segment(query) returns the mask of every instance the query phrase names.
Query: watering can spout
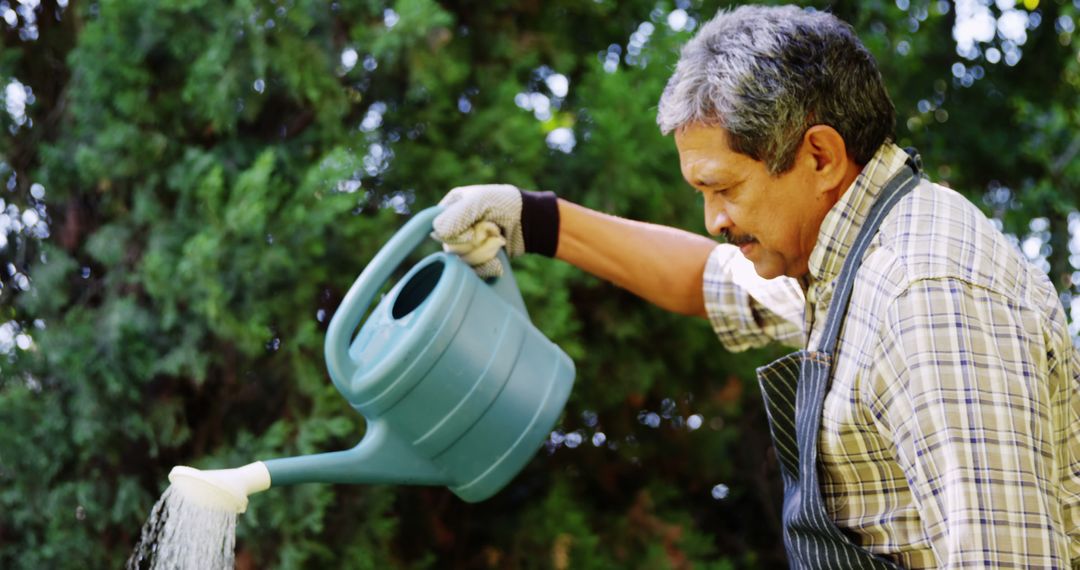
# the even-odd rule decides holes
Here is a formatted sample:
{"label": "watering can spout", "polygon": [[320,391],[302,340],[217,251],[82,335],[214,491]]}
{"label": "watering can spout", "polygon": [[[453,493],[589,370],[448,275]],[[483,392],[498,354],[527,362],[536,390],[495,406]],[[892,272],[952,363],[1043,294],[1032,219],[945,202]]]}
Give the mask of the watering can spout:
{"label": "watering can spout", "polygon": [[207,508],[242,513],[246,511],[249,495],[266,490],[270,485],[270,475],[265,465],[261,462],[255,462],[238,468],[211,470],[201,470],[186,466],[175,466],[169,474],[169,481],[186,499]]}
{"label": "watering can spout", "polygon": [[358,445],[348,450],[311,455],[274,459],[263,462],[269,473],[270,486],[279,486],[313,482],[351,484],[394,484],[445,485],[449,483],[448,477],[430,460],[418,454],[412,446],[388,429],[384,421],[369,421],[367,434]]}
{"label": "watering can spout", "polygon": [[234,469],[201,470],[186,466],[175,466],[169,475],[169,480],[185,498],[205,507],[241,513],[246,511],[249,495],[277,486],[312,482],[358,484],[396,484],[447,485],[450,479],[429,460],[418,455],[408,443],[401,440],[388,429],[383,421],[369,422],[368,432],[356,447],[343,451],[259,461]]}

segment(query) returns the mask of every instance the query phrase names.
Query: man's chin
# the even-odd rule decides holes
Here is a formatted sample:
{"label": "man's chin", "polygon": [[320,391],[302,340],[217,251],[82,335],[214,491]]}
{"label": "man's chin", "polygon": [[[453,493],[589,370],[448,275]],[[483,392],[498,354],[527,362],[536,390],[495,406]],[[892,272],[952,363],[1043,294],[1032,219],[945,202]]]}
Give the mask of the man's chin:
{"label": "man's chin", "polygon": [[780,271],[768,270],[764,271],[756,270],[757,274],[762,278],[768,280],[783,276],[784,273]]}
{"label": "man's chin", "polygon": [[772,279],[786,275],[785,274],[783,263],[779,263],[774,259],[752,259],[748,258],[753,264],[756,273],[763,279]]}

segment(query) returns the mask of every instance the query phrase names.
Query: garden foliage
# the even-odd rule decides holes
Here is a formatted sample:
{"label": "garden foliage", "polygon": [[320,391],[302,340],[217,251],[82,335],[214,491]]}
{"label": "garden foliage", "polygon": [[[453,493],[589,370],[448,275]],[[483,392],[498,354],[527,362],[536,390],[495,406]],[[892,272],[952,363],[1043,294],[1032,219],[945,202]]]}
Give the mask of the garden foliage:
{"label": "garden foliage", "polygon": [[[680,177],[674,144],[654,127],[656,102],[683,42],[718,3],[596,0],[511,1],[136,0],[15,2],[0,1],[0,94],[7,105],[0,112],[0,358],[0,568],[117,568],[123,563],[173,464],[226,468],[259,459],[346,448],[360,440],[365,424],[329,383],[321,353],[326,324],[354,277],[409,214],[437,202],[454,185],[497,181],[543,190],[616,214],[702,232],[702,205]],[[440,488],[308,485],[256,494],[238,526],[238,565],[243,568],[769,568],[781,563],[778,480],[752,370],[778,351],[726,354],[704,321],[671,315],[555,260],[523,257],[514,268],[533,319],[578,365],[575,391],[557,430],[527,469],[493,500],[470,506]],[[1080,56],[1073,38],[1078,3],[1028,0],[1014,7],[1030,17],[1019,61],[989,63],[988,48],[1007,53],[1004,37],[988,38],[971,58],[959,57],[952,32],[959,6],[944,0],[810,2],[851,22],[878,59],[898,109],[898,141],[921,149],[929,175],[966,193],[1022,242],[1038,237],[1033,258],[1045,264],[1068,304],[1080,278],[1080,236],[1070,262],[1068,228],[1080,191]]]}

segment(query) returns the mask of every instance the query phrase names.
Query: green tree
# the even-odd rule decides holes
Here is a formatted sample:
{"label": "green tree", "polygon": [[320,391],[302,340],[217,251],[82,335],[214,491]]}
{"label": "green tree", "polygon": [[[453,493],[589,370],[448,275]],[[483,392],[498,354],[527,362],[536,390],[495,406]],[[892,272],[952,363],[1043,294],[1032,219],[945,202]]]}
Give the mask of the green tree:
{"label": "green tree", "polygon": [[[0,4],[0,83],[5,104],[0,120],[0,484],[0,566],[7,568],[117,567],[124,561],[172,465],[235,466],[255,459],[345,448],[360,440],[364,423],[335,392],[325,373],[321,347],[327,321],[353,279],[409,213],[434,203],[452,186],[493,180],[558,192],[569,199],[614,213],[700,231],[702,209],[680,179],[674,147],[654,126],[655,104],[683,41],[718,8],[716,2],[500,1],[495,2],[252,0],[114,0]],[[563,420],[542,452],[508,488],[487,502],[469,506],[437,488],[301,486],[256,495],[239,525],[238,564],[243,567],[574,567],[773,567],[783,559],[777,522],[779,485],[752,369],[775,351],[725,354],[705,323],[670,315],[556,261],[525,257],[514,268],[534,321],[578,364],[577,385]],[[958,54],[955,5],[947,1],[808,2],[850,21],[877,57],[899,110],[898,142],[921,148],[930,175],[972,196],[1048,268],[1068,303],[1080,284],[1078,194],[1080,60],[1075,42],[1077,3],[1027,0],[1013,9],[1028,22],[1023,42],[1003,32]],[[996,19],[1002,9],[979,3]]]}

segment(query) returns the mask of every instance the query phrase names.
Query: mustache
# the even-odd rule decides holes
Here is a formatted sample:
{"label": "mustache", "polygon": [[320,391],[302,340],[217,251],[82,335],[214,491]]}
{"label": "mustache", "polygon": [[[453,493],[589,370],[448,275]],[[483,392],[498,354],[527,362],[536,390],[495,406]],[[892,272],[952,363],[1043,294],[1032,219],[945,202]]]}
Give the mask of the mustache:
{"label": "mustache", "polygon": [[721,230],[720,235],[726,243],[736,246],[740,246],[758,242],[757,239],[753,236],[749,234],[741,235],[732,234],[730,230],[726,229]]}

